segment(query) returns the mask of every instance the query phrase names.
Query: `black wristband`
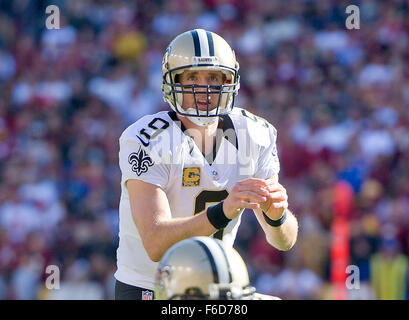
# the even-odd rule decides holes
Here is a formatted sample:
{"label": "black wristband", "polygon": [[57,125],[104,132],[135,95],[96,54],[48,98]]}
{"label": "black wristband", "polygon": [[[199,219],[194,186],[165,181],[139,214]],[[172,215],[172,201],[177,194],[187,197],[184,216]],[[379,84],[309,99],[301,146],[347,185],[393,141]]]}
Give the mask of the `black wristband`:
{"label": "black wristband", "polygon": [[287,216],[287,210],[285,210],[283,215],[280,219],[276,220],[273,220],[268,217],[263,211],[263,214],[264,218],[268,225],[275,227],[281,226],[285,221]]}
{"label": "black wristband", "polygon": [[226,217],[223,211],[223,201],[221,201],[221,202],[215,205],[211,206],[208,207],[207,211],[207,215],[208,219],[213,226],[217,229],[222,229],[226,227],[227,225],[231,220]]}

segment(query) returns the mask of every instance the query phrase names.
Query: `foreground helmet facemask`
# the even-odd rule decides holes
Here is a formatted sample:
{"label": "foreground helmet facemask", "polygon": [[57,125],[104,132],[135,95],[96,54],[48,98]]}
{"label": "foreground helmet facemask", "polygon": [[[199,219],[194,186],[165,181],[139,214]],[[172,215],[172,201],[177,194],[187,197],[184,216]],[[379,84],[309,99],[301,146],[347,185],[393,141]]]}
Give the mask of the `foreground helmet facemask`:
{"label": "foreground helmet facemask", "polygon": [[[228,114],[232,109],[234,105],[234,99],[238,92],[240,85],[240,81],[238,73],[239,65],[236,60],[235,53],[224,39],[215,33],[201,29],[195,29],[181,34],[172,41],[168,47],[162,61],[162,71],[163,79],[162,90],[164,99],[171,107],[175,111],[181,115],[187,117],[196,124],[202,126],[206,126],[217,121],[218,116]],[[224,74],[226,81],[221,86],[199,85],[183,85],[178,82],[178,75],[182,74],[186,70],[208,70],[219,71]],[[200,110],[197,103],[199,94],[207,97],[206,101],[217,100],[213,109],[208,102],[206,110]],[[183,94],[192,94],[196,105],[186,110],[182,108]]]}
{"label": "foreground helmet facemask", "polygon": [[232,248],[226,248],[220,240],[207,237],[194,237],[180,242],[171,247],[164,256],[159,264],[156,276],[155,285],[155,299],[163,300],[180,299],[187,300],[200,299],[223,300],[244,299],[253,295],[256,288],[249,286],[249,279],[247,269],[240,255]]}

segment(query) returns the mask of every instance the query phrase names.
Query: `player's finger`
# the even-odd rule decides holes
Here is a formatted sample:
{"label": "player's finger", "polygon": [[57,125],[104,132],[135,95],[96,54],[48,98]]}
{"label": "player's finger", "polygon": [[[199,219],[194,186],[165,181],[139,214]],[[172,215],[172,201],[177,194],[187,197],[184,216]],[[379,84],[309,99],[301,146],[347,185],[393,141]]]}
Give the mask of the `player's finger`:
{"label": "player's finger", "polygon": [[263,196],[260,196],[259,194],[249,191],[241,191],[243,192],[239,192],[235,193],[235,197],[241,200],[244,200],[252,202],[263,202],[267,201],[267,197]]}
{"label": "player's finger", "polygon": [[265,181],[268,185],[278,183],[277,178],[267,178],[269,179],[265,179]]}
{"label": "player's finger", "polygon": [[269,183],[267,187],[265,188],[271,192],[283,190],[285,190],[285,189],[281,184],[277,182],[272,182],[274,183]]}
{"label": "player's finger", "polygon": [[288,197],[286,193],[282,191],[277,191],[269,194],[269,198],[273,201],[283,201],[288,199]]}
{"label": "player's finger", "polygon": [[274,208],[278,209],[279,208],[288,208],[288,202],[286,201],[281,201],[279,202],[274,202],[271,204]]}
{"label": "player's finger", "polygon": [[270,192],[265,188],[261,188],[257,186],[251,185],[239,185],[235,186],[235,191],[240,192],[246,191],[250,191],[258,194],[262,196],[269,196]]}
{"label": "player's finger", "polygon": [[237,185],[254,185],[260,187],[264,187],[265,189],[268,185],[268,184],[265,179],[253,178],[249,178],[238,182]]}
{"label": "player's finger", "polygon": [[260,208],[260,204],[259,203],[244,201],[246,200],[238,200],[237,202],[237,206],[241,208],[256,209]]}

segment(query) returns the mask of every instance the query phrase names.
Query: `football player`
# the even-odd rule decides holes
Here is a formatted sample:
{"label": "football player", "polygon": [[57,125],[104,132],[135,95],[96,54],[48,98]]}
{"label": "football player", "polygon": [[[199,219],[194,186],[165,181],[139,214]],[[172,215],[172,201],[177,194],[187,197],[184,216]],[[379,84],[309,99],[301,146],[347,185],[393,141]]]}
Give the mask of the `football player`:
{"label": "football player", "polygon": [[184,239],[197,236],[210,236],[219,239],[232,248],[240,223],[241,215],[244,209],[252,209],[265,233],[267,242],[279,250],[289,250],[296,241],[298,230],[297,220],[288,208],[287,190],[278,181],[279,163],[276,146],[276,129],[264,119],[256,116],[242,108],[234,107],[234,101],[240,87],[239,66],[234,52],[226,41],[215,33],[201,29],[195,29],[181,34],[172,41],[165,52],[162,63],[163,82],[162,89],[164,99],[172,109],[145,116],[126,128],[120,138],[119,162],[122,175],[120,207],[119,246],[117,252],[116,299],[153,299],[154,280],[157,263],[172,245]]}
{"label": "football player", "polygon": [[213,300],[281,300],[279,297],[255,293],[256,289],[250,285],[247,267],[239,253],[233,248],[225,245],[220,240],[203,236],[201,237],[194,237],[180,241],[167,250],[160,262],[156,273],[155,282],[155,299],[162,300],[204,300],[208,299]]}

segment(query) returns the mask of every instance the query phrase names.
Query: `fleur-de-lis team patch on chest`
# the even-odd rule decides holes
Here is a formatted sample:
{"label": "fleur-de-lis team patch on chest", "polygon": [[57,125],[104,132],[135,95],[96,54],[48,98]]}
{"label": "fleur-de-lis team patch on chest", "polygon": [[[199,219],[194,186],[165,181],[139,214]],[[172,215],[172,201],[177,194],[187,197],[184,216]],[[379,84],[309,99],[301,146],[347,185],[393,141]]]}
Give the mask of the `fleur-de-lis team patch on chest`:
{"label": "fleur-de-lis team patch on chest", "polygon": [[146,152],[145,150],[140,147],[138,151],[139,152],[134,152],[129,155],[128,159],[128,163],[131,164],[131,168],[133,172],[134,172],[139,176],[143,173],[147,172],[149,168],[149,167],[153,166],[154,163],[150,157]]}

